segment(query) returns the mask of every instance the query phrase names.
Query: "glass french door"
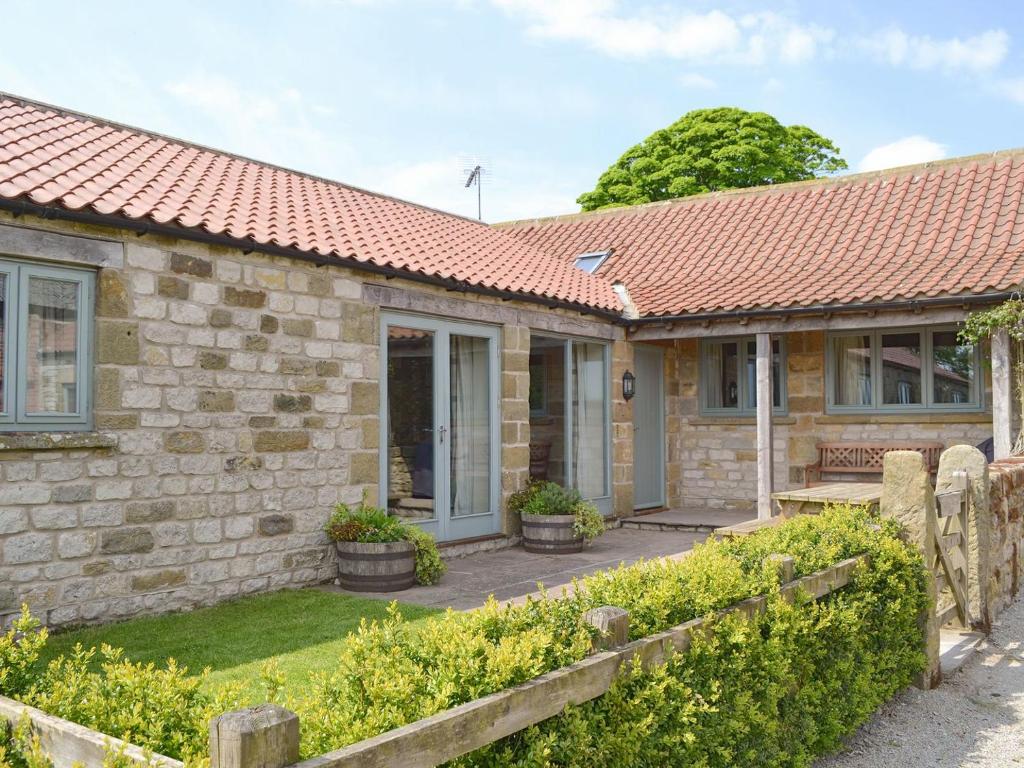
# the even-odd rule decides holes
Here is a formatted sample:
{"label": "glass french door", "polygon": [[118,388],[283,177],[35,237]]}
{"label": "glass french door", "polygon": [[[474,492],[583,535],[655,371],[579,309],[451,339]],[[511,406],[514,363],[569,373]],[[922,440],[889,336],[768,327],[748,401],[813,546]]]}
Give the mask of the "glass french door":
{"label": "glass french door", "polygon": [[381,487],[387,491],[381,497],[390,513],[421,526],[441,541],[470,538],[499,532],[500,425],[498,419],[498,329],[410,315],[385,313],[382,318],[383,355],[381,433]]}

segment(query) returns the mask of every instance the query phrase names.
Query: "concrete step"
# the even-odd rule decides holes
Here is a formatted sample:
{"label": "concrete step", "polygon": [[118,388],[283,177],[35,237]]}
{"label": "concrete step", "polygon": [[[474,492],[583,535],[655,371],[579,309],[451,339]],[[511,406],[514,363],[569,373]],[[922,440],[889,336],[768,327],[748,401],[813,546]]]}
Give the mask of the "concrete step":
{"label": "concrete step", "polygon": [[649,514],[642,514],[622,519],[621,524],[623,528],[637,530],[675,532],[698,532],[709,533],[719,528],[737,524],[750,519],[751,512],[666,510]]}

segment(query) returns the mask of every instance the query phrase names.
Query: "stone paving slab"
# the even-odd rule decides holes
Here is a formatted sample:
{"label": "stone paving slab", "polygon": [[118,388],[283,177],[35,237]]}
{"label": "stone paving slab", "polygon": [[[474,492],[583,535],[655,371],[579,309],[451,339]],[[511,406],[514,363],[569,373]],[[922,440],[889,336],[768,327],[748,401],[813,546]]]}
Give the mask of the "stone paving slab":
{"label": "stone paving slab", "polygon": [[715,529],[741,523],[756,517],[756,513],[739,511],[697,511],[672,509],[654,513],[637,515],[623,519],[623,527],[644,530],[683,530],[709,532]]}
{"label": "stone paving slab", "polygon": [[[583,552],[569,555],[532,554],[519,547],[491,552],[482,552],[448,561],[449,570],[439,584],[427,587],[420,586],[398,592],[376,593],[357,593],[365,596],[442,608],[451,607],[460,611],[482,606],[490,594],[500,601],[522,601],[529,595],[537,593],[538,581],[551,592],[558,593],[575,578],[624,563],[629,564],[640,560],[681,554],[691,550],[694,543],[704,540],[708,534],[696,532],[656,532],[621,528],[608,531]],[[327,585],[322,589],[348,593],[337,586]]]}

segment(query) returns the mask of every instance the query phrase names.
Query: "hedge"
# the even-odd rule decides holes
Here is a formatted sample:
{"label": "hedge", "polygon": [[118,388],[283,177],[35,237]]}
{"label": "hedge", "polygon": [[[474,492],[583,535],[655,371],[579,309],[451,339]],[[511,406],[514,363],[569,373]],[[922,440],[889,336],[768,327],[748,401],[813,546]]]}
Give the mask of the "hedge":
{"label": "hedge", "polygon": [[[393,610],[384,622],[365,623],[348,638],[331,673],[315,675],[301,696],[279,690],[272,667],[267,669],[268,696],[298,712],[302,726],[301,756],[310,758],[510,686],[581,659],[589,653],[593,629],[582,620],[591,607],[614,604],[630,611],[632,638],[654,633],[759,594],[770,595],[767,612],[749,621],[734,617],[719,621],[686,652],[650,672],[635,668],[604,696],[455,761],[458,766],[586,766],[598,765],[803,766],[832,749],[923,668],[922,638],[916,620],[926,601],[924,569],[919,556],[899,540],[894,522],[880,522],[859,509],[838,506],[741,539],[703,543],[683,560],[642,562],[585,577],[574,594],[529,601],[520,606],[489,605],[466,613],[449,612],[414,630]],[[86,672],[89,650],[52,662],[47,670],[37,670],[30,647],[46,635],[21,623],[22,640],[0,640],[0,693],[189,763],[205,757],[207,719],[238,704],[231,688],[209,694],[183,669],[133,665],[108,648],[101,671]],[[799,577],[860,554],[869,554],[869,566],[858,569],[850,586],[821,600],[788,604],[780,598],[777,572],[763,561],[770,553],[792,554]]]}

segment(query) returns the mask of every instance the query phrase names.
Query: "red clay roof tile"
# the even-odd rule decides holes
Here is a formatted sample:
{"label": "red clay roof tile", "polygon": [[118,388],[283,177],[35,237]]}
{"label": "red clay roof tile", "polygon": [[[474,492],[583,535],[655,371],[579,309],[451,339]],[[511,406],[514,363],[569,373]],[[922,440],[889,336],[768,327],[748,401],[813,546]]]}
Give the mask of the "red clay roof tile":
{"label": "red clay roof tile", "polygon": [[612,250],[597,274],[623,282],[643,315],[680,315],[723,311],[885,301],[1014,290],[1024,282],[1024,151],[1013,151],[880,172],[702,196],[654,204],[545,219],[511,222],[498,226],[536,248],[559,255],[568,263],[585,251]]}
{"label": "red clay roof tile", "polygon": [[248,241],[365,263],[458,282],[468,286],[523,294],[616,313],[622,307],[608,280],[591,276],[499,229],[475,221],[317,178],[20,99],[0,93],[0,198],[26,199],[36,203],[179,226]]}

